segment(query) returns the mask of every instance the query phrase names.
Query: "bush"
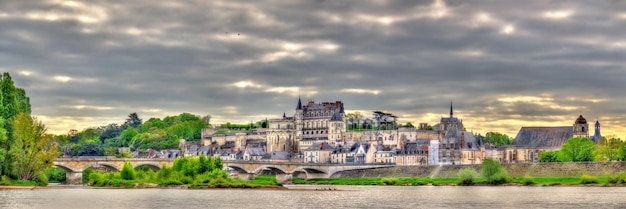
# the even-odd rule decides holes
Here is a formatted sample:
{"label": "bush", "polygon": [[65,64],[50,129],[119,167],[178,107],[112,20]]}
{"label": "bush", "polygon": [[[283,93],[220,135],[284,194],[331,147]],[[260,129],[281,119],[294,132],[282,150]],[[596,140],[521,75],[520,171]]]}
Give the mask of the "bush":
{"label": "bush", "polygon": [[607,179],[607,183],[619,184],[623,184],[626,183],[626,173],[623,171],[622,171],[617,174],[613,176],[607,173],[606,175]]}
{"label": "bush", "polygon": [[581,175],[580,182],[582,184],[594,184],[599,183],[599,178],[595,176],[583,175],[582,177]]}
{"label": "bush", "polygon": [[525,176],[522,180],[522,184],[529,186],[527,185],[533,185],[535,184],[534,179],[530,176]]}
{"label": "bush", "polygon": [[0,185],[10,185],[11,183],[10,179],[9,178],[5,176],[1,176],[0,179]]}
{"label": "bush", "polygon": [[50,183],[51,182],[58,183],[62,182],[66,182],[66,173],[63,169],[56,167],[58,168],[56,168],[52,167],[54,168],[49,168],[45,170],[45,172]]}
{"label": "bush", "polygon": [[180,185],[184,184],[182,182],[177,180],[170,179],[160,183],[159,185],[164,186],[171,186]]}
{"label": "bush", "polygon": [[129,162],[125,162],[120,174],[121,178],[125,180],[134,180],[135,178],[135,171],[131,163]]}
{"label": "bush", "polygon": [[509,180],[507,171],[496,161],[492,159],[488,158],[483,161],[481,170],[481,174],[487,181],[487,183],[492,184],[503,184],[508,182]]}
{"label": "bush", "polygon": [[384,185],[394,185],[398,184],[399,180],[396,178],[382,178],[381,181]]}
{"label": "bush", "polygon": [[457,174],[460,180],[459,184],[462,185],[472,185],[476,182],[474,182],[475,177],[476,179],[477,173],[474,169],[470,168],[465,168],[461,170]]}
{"label": "bush", "polygon": [[86,179],[90,186],[91,185],[96,185],[102,181],[103,177],[103,175],[101,173],[97,172],[92,172],[87,178],[83,178],[84,180]]}
{"label": "bush", "polygon": [[38,172],[33,180],[38,183],[36,184],[39,186],[47,186],[49,182],[48,181],[47,175],[43,172],[39,172],[39,174]]}
{"label": "bush", "polygon": [[[87,176],[88,177],[94,172],[92,167],[90,167],[84,170],[82,175],[83,177]],[[83,183],[85,183],[89,182],[89,179],[83,178]]]}
{"label": "bush", "polygon": [[508,182],[509,182],[508,174],[505,169],[501,169],[501,171],[495,174],[489,178],[487,178],[487,182],[490,184],[504,184]]}

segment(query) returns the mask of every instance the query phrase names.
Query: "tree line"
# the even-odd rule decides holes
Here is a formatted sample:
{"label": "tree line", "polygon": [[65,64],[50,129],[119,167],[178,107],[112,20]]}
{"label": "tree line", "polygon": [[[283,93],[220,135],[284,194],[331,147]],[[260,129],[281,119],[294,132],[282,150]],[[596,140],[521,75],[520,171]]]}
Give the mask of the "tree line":
{"label": "tree line", "polygon": [[92,127],[79,131],[72,129],[66,134],[56,136],[56,140],[64,147],[63,152],[64,156],[108,156],[129,157],[129,153],[119,152],[119,147],[129,147],[131,151],[152,149],[155,150],[178,149],[180,140],[181,139],[196,141],[201,139],[201,133],[202,129],[209,127],[210,117],[209,115],[202,117],[188,113],[184,113],[174,116],[167,116],[162,119],[154,117],[144,122],[137,113],[131,113],[121,125],[114,123],[99,127]]}
{"label": "tree line", "polygon": [[43,169],[52,166],[53,160],[58,155],[58,143],[54,143],[52,134],[47,134],[47,128],[41,121],[30,115],[31,111],[30,99],[26,94],[24,89],[16,87],[9,73],[5,72],[0,78],[0,175],[2,179],[0,183],[4,184],[10,179],[31,180],[35,180],[45,185],[47,181],[46,175],[43,173]]}

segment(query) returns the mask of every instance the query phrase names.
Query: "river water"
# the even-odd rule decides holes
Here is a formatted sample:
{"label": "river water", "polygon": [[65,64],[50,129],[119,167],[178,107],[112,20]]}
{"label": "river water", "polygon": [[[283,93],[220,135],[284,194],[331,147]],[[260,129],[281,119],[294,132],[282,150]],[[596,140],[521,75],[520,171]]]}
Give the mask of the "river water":
{"label": "river water", "polygon": [[203,190],[168,189],[106,189],[84,188],[6,189],[0,191],[0,208],[59,208],[68,209],[91,208],[246,208],[420,208],[578,208],[626,208],[626,187],[530,187],[502,186],[494,187],[476,186],[468,187],[446,186],[426,186],[412,187],[390,186],[343,186],[331,187],[336,191],[316,191],[321,186],[295,186],[296,190],[263,190],[225,189]]}

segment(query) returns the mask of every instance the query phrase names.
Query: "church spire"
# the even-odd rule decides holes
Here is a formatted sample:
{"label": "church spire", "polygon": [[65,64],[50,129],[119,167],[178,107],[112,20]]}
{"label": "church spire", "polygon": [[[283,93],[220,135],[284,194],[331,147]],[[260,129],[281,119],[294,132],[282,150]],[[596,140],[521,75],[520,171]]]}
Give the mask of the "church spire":
{"label": "church spire", "polygon": [[450,118],[453,118],[453,107],[452,102],[451,100],[450,109]]}
{"label": "church spire", "polygon": [[300,96],[299,95],[298,102],[296,110],[298,110],[302,109],[302,105]]}

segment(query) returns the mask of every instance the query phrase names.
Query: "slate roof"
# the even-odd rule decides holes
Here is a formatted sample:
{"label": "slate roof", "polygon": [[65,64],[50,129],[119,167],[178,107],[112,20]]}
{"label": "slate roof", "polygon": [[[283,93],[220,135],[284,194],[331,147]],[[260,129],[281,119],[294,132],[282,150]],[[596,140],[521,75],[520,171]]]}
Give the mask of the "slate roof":
{"label": "slate roof", "polygon": [[471,132],[464,132],[464,150],[479,150],[480,145],[477,140]]}
{"label": "slate roof", "polygon": [[[308,150],[327,150],[331,150],[331,151],[335,149],[334,147],[326,142],[322,142],[324,143],[317,143],[312,145]],[[323,146],[323,149],[322,148]]]}
{"label": "slate roof", "polygon": [[271,153],[271,159],[280,160],[289,160],[291,158],[291,154],[287,152],[281,151],[279,152],[275,152]]}
{"label": "slate roof", "polygon": [[406,143],[406,145],[403,149],[398,152],[399,155],[412,155],[421,154],[425,154],[428,152],[428,148],[426,145],[426,150],[423,149],[421,144],[415,143]]}
{"label": "slate roof", "polygon": [[330,120],[331,121],[343,121],[341,114],[341,112],[339,111],[335,111],[335,112],[332,116]]}
{"label": "slate roof", "polygon": [[249,147],[251,148],[246,148],[246,152],[251,156],[261,156],[265,155],[265,150],[264,152],[263,148],[257,147]]}
{"label": "slate roof", "polygon": [[570,126],[563,126],[561,127],[522,127],[513,141],[510,147],[519,148],[535,149],[540,148],[549,149],[560,148],[569,138],[573,137],[573,128]]}

